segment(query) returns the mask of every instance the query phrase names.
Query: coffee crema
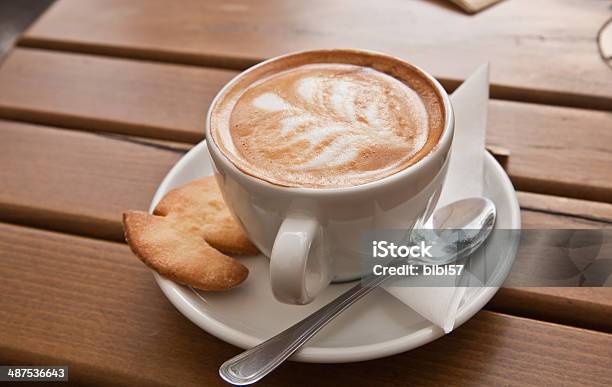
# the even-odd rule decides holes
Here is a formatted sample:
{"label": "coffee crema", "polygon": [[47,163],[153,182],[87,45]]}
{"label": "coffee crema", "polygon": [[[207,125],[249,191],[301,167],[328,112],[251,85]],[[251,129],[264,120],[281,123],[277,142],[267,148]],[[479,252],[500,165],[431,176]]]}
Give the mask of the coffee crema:
{"label": "coffee crema", "polygon": [[353,186],[375,181],[398,172],[420,160],[437,144],[444,127],[442,102],[433,85],[420,76],[411,83],[409,78],[400,80],[373,68],[350,64],[322,63],[307,64],[275,73],[254,82],[227,102],[212,128],[213,139],[226,156],[243,172],[277,185],[294,187],[329,188]]}

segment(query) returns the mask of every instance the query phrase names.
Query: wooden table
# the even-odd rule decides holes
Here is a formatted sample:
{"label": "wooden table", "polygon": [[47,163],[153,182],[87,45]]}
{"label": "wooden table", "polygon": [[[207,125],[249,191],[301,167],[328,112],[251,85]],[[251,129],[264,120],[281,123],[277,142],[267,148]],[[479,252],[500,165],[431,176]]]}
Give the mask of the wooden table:
{"label": "wooden table", "polygon": [[[269,0],[257,2],[142,0],[58,0],[21,38],[0,67],[0,222],[0,364],[70,364],[70,380],[84,384],[157,385],[221,385],[216,369],[226,359],[241,351],[196,328],[174,309],[159,290],[148,270],[133,257],[123,240],[119,214],[125,209],[145,209],[161,179],[190,146],[202,139],[205,111],[216,92],[241,69],[273,55],[307,48],[352,47],[372,49],[397,55],[428,68],[451,92],[478,64],[490,60],[493,73],[487,143],[509,152],[508,172],[518,192],[524,228],[603,228],[612,226],[612,70],[600,59],[595,41],[599,27],[612,15],[607,1],[589,0],[508,0],[470,17],[443,1],[408,0],[303,1]],[[612,385],[612,288],[506,288],[470,321],[451,334],[414,351],[374,361],[342,365],[286,364],[264,381],[271,385],[400,385],[405,384]]]}

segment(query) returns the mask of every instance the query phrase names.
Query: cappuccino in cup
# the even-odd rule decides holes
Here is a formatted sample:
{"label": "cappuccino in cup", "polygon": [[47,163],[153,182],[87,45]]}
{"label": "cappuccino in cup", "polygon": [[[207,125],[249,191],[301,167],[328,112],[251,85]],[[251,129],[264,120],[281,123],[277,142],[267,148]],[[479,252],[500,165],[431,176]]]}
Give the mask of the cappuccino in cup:
{"label": "cappuccino in cup", "polygon": [[394,174],[417,162],[431,151],[437,144],[444,127],[443,102],[433,86],[421,73],[404,68],[381,68],[375,64],[313,63],[279,66],[278,71],[267,74],[221,102],[213,121],[212,133],[213,139],[227,157],[243,172],[276,185],[291,187],[335,188],[359,185],[375,181]]}
{"label": "cappuccino in cup", "polygon": [[224,199],[252,241],[262,253],[270,258],[270,283],[273,294],[280,301],[292,304],[310,303],[330,282],[356,280],[363,274],[360,258],[369,251],[362,251],[362,232],[373,229],[398,228],[410,229],[429,216],[435,207],[446,175],[454,127],[453,112],[449,97],[440,84],[426,72],[398,58],[368,51],[337,49],[300,52],[277,57],[261,63],[243,72],[227,84],[217,95],[210,107],[206,123],[207,145]]}

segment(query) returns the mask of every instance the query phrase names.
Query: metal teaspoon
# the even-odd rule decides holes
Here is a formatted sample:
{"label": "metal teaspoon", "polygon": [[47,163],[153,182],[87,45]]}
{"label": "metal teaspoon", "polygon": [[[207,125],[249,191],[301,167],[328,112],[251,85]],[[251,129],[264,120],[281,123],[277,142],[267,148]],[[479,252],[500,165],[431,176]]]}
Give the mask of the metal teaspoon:
{"label": "metal teaspoon", "polygon": [[[235,385],[247,385],[257,382],[281,364],[307,342],[332,320],[350,306],[387,280],[391,276],[379,276],[369,275],[363,279],[356,285],[320,309],[284,331],[260,344],[230,359],[221,365],[219,373],[224,380]],[[457,201],[436,210],[422,229],[437,230],[445,229],[466,230],[458,244],[454,239],[451,254],[424,263],[441,265],[470,256],[486,240],[494,226],[496,214],[496,209],[494,204],[491,200],[480,197],[474,197]],[[416,238],[423,238],[422,234],[416,232]],[[428,236],[434,235],[430,232]]]}

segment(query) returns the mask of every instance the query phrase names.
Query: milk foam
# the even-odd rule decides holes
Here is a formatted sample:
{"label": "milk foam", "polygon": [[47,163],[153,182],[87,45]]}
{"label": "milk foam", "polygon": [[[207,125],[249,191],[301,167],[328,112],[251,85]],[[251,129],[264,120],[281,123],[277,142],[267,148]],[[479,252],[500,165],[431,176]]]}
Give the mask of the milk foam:
{"label": "milk foam", "polygon": [[282,98],[277,95],[273,93],[265,93],[254,99],[253,104],[256,108],[272,112],[277,111],[286,110],[291,108]]}
{"label": "milk foam", "polygon": [[280,185],[315,187],[337,187],[361,184],[384,177],[403,169],[426,144],[429,133],[428,107],[417,92],[395,78],[370,68],[343,64],[318,64],[303,66],[279,73],[255,83],[245,90],[235,102],[229,117],[228,132],[219,136],[231,159],[248,173]]}

